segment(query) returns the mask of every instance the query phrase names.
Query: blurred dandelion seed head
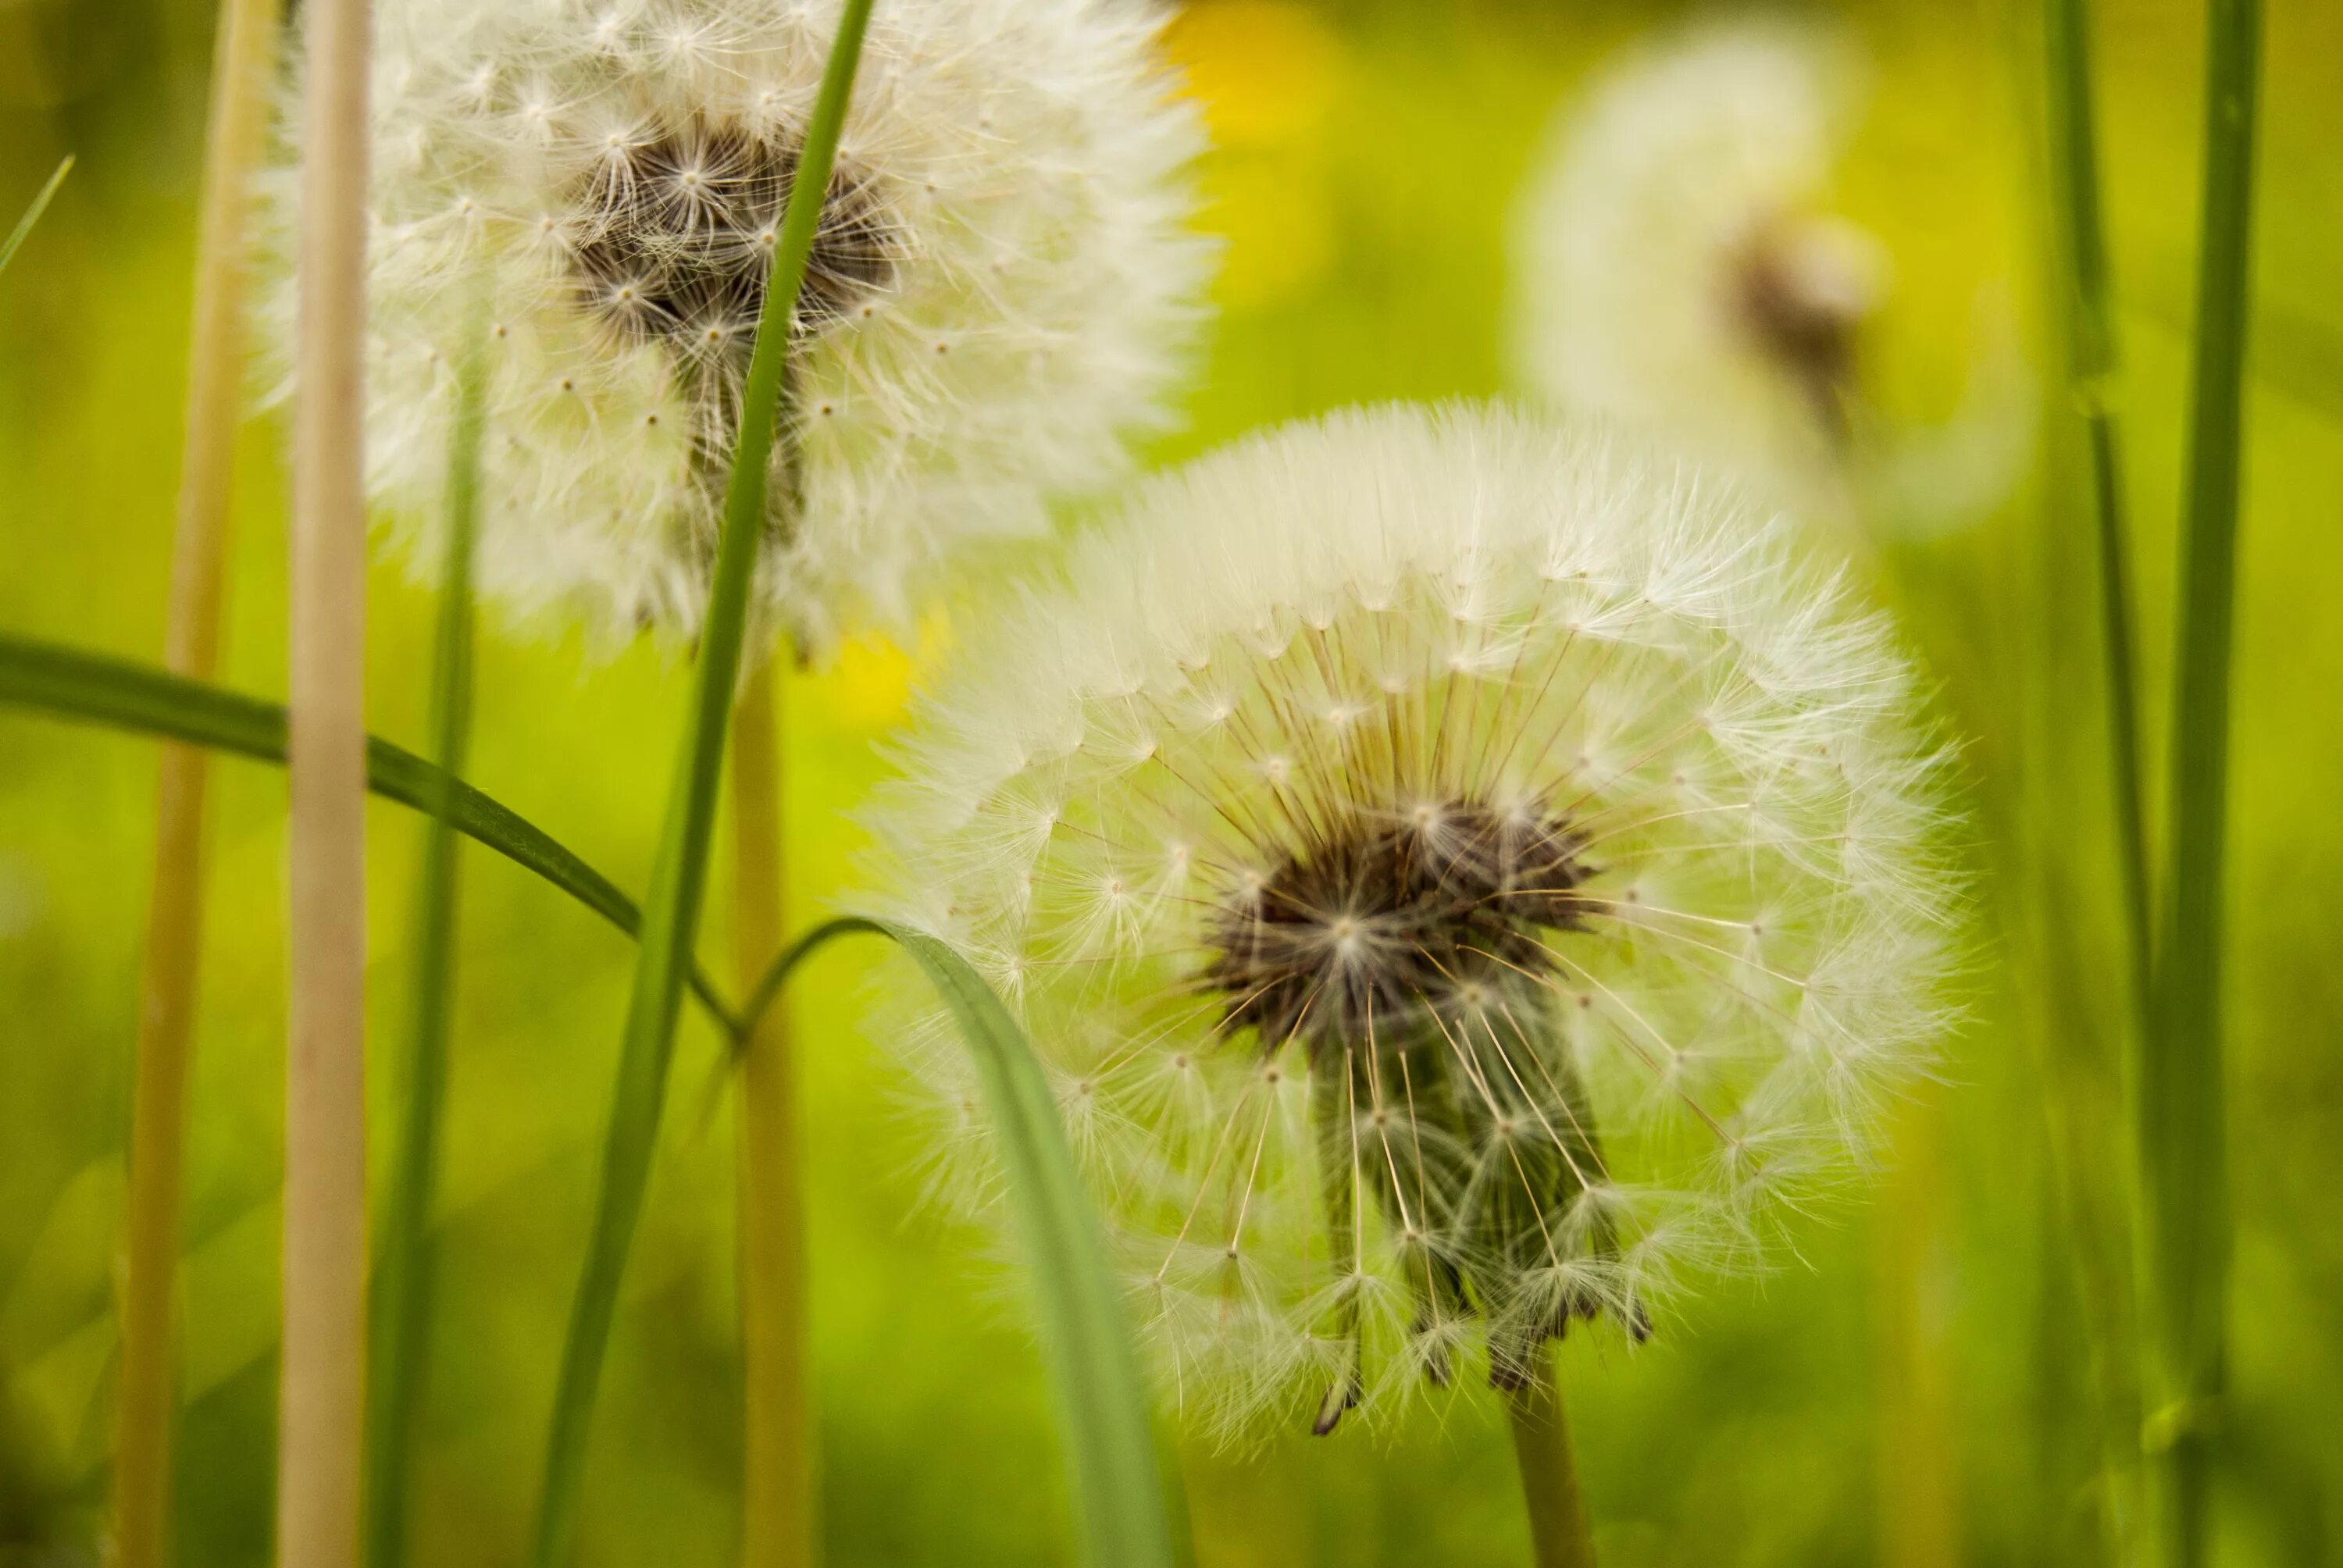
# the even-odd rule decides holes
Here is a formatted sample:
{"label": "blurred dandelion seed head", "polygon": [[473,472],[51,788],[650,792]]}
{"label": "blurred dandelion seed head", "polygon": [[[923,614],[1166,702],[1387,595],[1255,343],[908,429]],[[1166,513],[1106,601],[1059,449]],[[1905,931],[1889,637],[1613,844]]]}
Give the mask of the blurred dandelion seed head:
{"label": "blurred dandelion seed head", "polygon": [[[485,290],[492,320],[478,572],[483,588],[522,612],[560,607],[616,638],[649,626],[688,637],[702,608],[746,370],[803,135],[839,16],[834,0],[391,0],[381,8],[376,64],[368,409],[370,493],[421,560],[429,560],[473,295]],[[1200,307],[1209,248],[1190,231],[1186,166],[1202,142],[1195,111],[1173,98],[1155,55],[1153,10],[1088,0],[895,0],[875,13],[792,336],[789,406],[802,458],[795,475],[778,473],[756,600],[766,623],[820,650],[861,619],[902,626],[926,576],[958,540],[1039,531],[1053,497],[1092,489],[1124,469],[1128,437],[1157,426]],[[293,182],[279,170],[275,216],[288,233]],[[290,283],[272,307],[289,341]]]}
{"label": "blurred dandelion seed head", "polygon": [[1828,212],[1829,187],[1852,108],[1853,62],[1828,36],[1792,24],[1742,21],[1707,26],[1667,46],[1631,55],[1557,119],[1544,162],[1525,197],[1519,245],[1521,353],[1531,381],[1562,398],[1666,430],[1755,473],[1809,466],[1844,438],[1863,325],[1881,300],[1886,280],[1884,253],[1868,234]]}
{"label": "blurred dandelion seed head", "polygon": [[[926,707],[875,818],[894,912],[956,943],[1000,988],[1033,1032],[1180,1405],[1222,1435],[1385,1410],[1477,1359],[1502,1383],[1574,1318],[1608,1317],[1639,1338],[1683,1272],[1749,1261],[1778,1217],[1862,1162],[1875,1111],[1924,1063],[1946,1018],[1940,993],[1959,890],[1936,849],[1943,823],[1936,753],[1915,728],[1913,677],[1879,627],[1791,554],[1785,527],[1702,477],[1589,427],[1459,407],[1352,414],[1252,439],[1147,486],[1066,570],[960,659]],[[975,1205],[995,1188],[968,1064],[939,1019],[897,1030],[941,1117],[937,1186]]]}

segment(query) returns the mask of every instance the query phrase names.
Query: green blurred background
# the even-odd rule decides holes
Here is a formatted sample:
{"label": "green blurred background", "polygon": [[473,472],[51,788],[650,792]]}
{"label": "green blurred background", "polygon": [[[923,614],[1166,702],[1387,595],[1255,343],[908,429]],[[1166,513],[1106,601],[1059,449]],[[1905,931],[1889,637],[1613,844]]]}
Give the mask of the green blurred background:
{"label": "green blurred background", "polygon": [[[2052,395],[2041,461],[2005,509],[1955,535],[1885,546],[1863,569],[1906,619],[1966,752],[1981,898],[1973,1015],[1934,1086],[1907,1107],[1878,1191],[1803,1230],[1802,1257],[1768,1278],[1707,1287],[1645,1348],[1581,1334],[1564,1352],[1584,1473],[1610,1564],[2067,1563],[2096,1561],[2107,1371],[2087,1282],[2122,1279],[2117,981],[2087,533]],[[2237,732],[2232,1099],[2237,1402],[2226,1433],[2223,1563],[2343,1563],[2343,816],[2334,806],[2343,726],[2343,11],[2327,0],[2271,4]],[[1684,13],[1618,2],[1229,1],[1188,7],[1170,35],[1214,127],[1202,223],[1228,240],[1218,324],[1168,460],[1264,422],[1367,398],[1503,392],[1511,203],[1550,112],[1607,53]],[[12,216],[65,151],[81,163],[0,289],[0,627],[152,660],[160,651],[210,13],[206,0],[0,0],[0,212]],[[145,742],[0,711],[0,1565],[96,1562],[103,1514],[114,1278],[155,761]],[[838,1564],[1066,1563],[1071,1544],[1046,1399],[1010,1271],[919,1208],[917,1124],[861,1018],[869,953],[840,950],[802,986],[825,1537]],[[500,1564],[521,1555],[631,956],[621,938],[527,875],[469,853],[435,1370],[425,1418],[417,1562]],[[269,1537],[283,990],[281,776],[232,762],[217,770],[206,992],[193,1087],[177,1506],[182,1563],[263,1562]],[[1890,400],[1923,417],[1957,396],[1979,298],[2000,302],[2046,363],[2035,10],[2019,0],[1886,0],[1840,14],[1872,61],[1872,88],[1844,194],[1892,249],[1897,288],[1877,362]],[[589,1563],[720,1563],[736,1553],[739,1369],[731,1302],[732,1128],[713,1034],[691,1022],[597,1432],[581,1557]],[[2160,729],[2195,204],[2200,15],[2187,0],[2107,0],[2099,41],[2152,729]],[[1247,1463],[1184,1452],[1204,1564],[1518,1563],[1526,1538],[1503,1424],[1484,1391],[1432,1408],[1395,1440],[1293,1440]],[[631,887],[644,881],[684,687],[681,661],[647,647],[598,665],[572,643],[491,633],[482,646],[475,779]],[[951,644],[940,614],[909,649],[872,638],[788,689],[792,897],[802,919],[850,889],[856,804],[920,668]],[[283,431],[260,421],[244,447],[226,681],[283,691]],[[420,830],[408,814],[376,807],[370,889],[377,1114],[387,1126]],[[431,606],[395,568],[377,569],[370,598],[370,719],[378,733],[420,742]],[[724,951],[720,890],[705,950]]]}

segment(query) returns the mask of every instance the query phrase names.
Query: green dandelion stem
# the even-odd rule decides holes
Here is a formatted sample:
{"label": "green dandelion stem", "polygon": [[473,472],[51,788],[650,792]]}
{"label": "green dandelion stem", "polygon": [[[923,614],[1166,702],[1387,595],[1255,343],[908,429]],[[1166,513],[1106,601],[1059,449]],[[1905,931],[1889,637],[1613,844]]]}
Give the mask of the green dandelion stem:
{"label": "green dandelion stem", "polygon": [[2197,1568],[2209,1553],[2211,1483],[2226,1382],[2227,1289],[2231,1242],[2227,1198],[2222,988],[2230,693],[2243,433],[2242,405],[2249,304],[2252,191],[2261,23],[2259,0],[2212,0],[2208,14],[2205,179],[2188,454],[2180,554],[2165,887],[2152,990],[2153,1009],[2137,1077],[2144,1292],[2148,1323],[2147,1443],[2157,1505],[2152,1552],[2167,1568]]}
{"label": "green dandelion stem", "polygon": [[1596,1558],[1552,1349],[1541,1346],[1531,1359],[1528,1376],[1519,1387],[1509,1387],[1503,1393],[1531,1528],[1533,1568],[1594,1568]]}
{"label": "green dandelion stem", "polygon": [[[282,706],[118,658],[0,633],[0,702],[224,752],[281,767],[285,761],[287,715]],[[444,789],[455,829],[559,889],[632,938],[640,934],[641,912],[618,885],[558,840],[504,804],[385,739],[367,738],[367,788],[379,797],[429,812]],[[695,966],[689,987],[729,1036],[737,1034],[732,1013],[714,982]]]}
{"label": "green dandelion stem", "polygon": [[644,1200],[664,1097],[668,1063],[702,905],[729,715],[739,682],[755,559],[767,518],[769,471],[796,306],[815,241],[870,9],[870,0],[846,0],[794,175],[743,392],[741,417],[687,724],[649,897],[605,1149],[597,1210],[559,1370],[532,1556],[536,1568],[556,1568],[567,1560],[574,1536],[592,1412],[627,1255]]}
{"label": "green dandelion stem", "polygon": [[455,970],[459,837],[452,814],[455,784],[466,766],[472,709],[473,565],[486,384],[483,321],[468,345],[461,370],[450,453],[447,517],[431,694],[431,729],[440,776],[432,782],[420,889],[404,1117],[385,1208],[369,1323],[371,1344],[367,1414],[363,1562],[370,1568],[396,1568],[407,1559],[407,1490],[429,1350],[428,1329],[435,1262],[431,1227],[448,1061]]}

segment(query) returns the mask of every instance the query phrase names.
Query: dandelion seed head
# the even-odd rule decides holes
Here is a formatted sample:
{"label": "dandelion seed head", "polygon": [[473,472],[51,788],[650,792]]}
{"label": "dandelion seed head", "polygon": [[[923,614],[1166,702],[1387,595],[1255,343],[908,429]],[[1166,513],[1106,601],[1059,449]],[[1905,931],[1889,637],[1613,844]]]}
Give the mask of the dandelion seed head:
{"label": "dandelion seed head", "polygon": [[[519,612],[560,608],[616,639],[647,627],[688,638],[704,603],[745,374],[805,130],[838,18],[839,0],[390,0],[377,17],[368,383],[369,495],[428,570],[467,334],[480,291],[504,331],[490,347],[478,569],[482,588]],[[790,406],[802,466],[777,477],[755,600],[763,623],[819,651],[852,620],[899,620],[944,554],[961,541],[1038,532],[1055,497],[1094,489],[1125,469],[1129,437],[1160,425],[1197,315],[1208,250],[1190,230],[1186,166],[1202,140],[1193,109],[1171,96],[1154,53],[1154,10],[1076,0],[900,0],[875,11],[790,339]],[[295,181],[277,169],[271,209],[289,234]],[[290,341],[290,279],[269,307]]]}
{"label": "dandelion seed head", "polygon": [[[1471,1374],[1517,1381],[1544,1341],[1591,1318],[1643,1339],[1677,1282],[1756,1256],[1760,1231],[1860,1164],[1873,1117],[1931,1052],[1959,888],[1942,859],[1937,753],[1919,730],[1912,676],[1882,628],[1797,557],[1773,515],[1596,427],[1463,407],[1349,414],[1254,438],[1149,484],[928,698],[874,821],[897,913],[970,952],[1021,954],[1026,980],[1013,1004],[1053,1071],[1089,1082],[1098,1111],[1081,1151],[1170,1386],[1192,1419],[1221,1432],[1380,1417],[1415,1390]],[[1464,575],[1492,657],[1454,663],[1453,609]],[[969,1201],[997,1189],[980,1135],[954,1141]],[[1178,884],[1140,872],[1182,845]],[[1363,710],[1337,729],[1317,717],[1337,699]],[[933,1085],[942,1107],[963,1092],[957,1067]]]}
{"label": "dandelion seed head", "polygon": [[1854,49],[1825,28],[1790,21],[1745,18],[1701,25],[1625,56],[1557,116],[1518,209],[1514,344],[1523,382],[1567,407],[1595,409],[1654,431],[1819,518],[1909,533],[1933,533],[1978,518],[2003,501],[2030,457],[2036,419],[2034,377],[2000,286],[1981,277],[1969,306],[1972,358],[1956,405],[1926,412],[1884,402],[1882,364],[1895,294],[1890,258],[1879,237],[1839,209],[1835,186],[1851,144],[1862,75]]}
{"label": "dandelion seed head", "polygon": [[1829,210],[1830,185],[1849,124],[1854,71],[1847,55],[1826,35],[1785,21],[1717,24],[1628,57],[1558,117],[1522,209],[1518,290],[1523,367],[1533,383],[1570,401],[1662,429],[1755,473],[1809,464],[1842,436],[1863,328],[1887,285],[1885,253],[1866,232]]}

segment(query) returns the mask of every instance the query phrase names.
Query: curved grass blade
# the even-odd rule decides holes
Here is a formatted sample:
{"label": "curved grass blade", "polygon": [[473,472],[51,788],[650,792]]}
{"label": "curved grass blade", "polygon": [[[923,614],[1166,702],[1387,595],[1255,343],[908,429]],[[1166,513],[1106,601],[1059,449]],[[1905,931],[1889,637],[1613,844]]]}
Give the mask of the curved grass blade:
{"label": "curved grass blade", "polygon": [[0,272],[4,272],[43,215],[75,163],[75,156],[67,154],[35,197],[4,243],[0,243]]}
{"label": "curved grass blade", "polygon": [[2230,697],[2243,435],[2243,387],[2249,319],[2252,195],[2261,32],[2260,0],[2214,0],[2208,10],[2201,252],[2173,684],[2167,857],[2148,1031],[2137,1078],[2145,1302],[2151,1331],[2146,1367],[2150,1401],[2145,1432],[2157,1500],[2153,1560],[2173,1568],[2197,1568],[2211,1552],[2211,1493],[2226,1391],[2230,1226],[2227,1194],[2222,988]]}
{"label": "curved grass blade", "polygon": [[417,914],[413,1006],[403,1125],[385,1209],[371,1311],[362,1560],[370,1568],[397,1568],[407,1557],[407,1487],[429,1353],[429,1309],[436,1261],[431,1226],[448,1060],[455,969],[459,838],[450,817],[454,784],[467,764],[472,708],[473,562],[485,387],[484,323],[478,323],[462,367],[450,450],[447,520],[432,683],[431,726],[441,775],[432,789]]}
{"label": "curved grass blade", "polygon": [[1025,1032],[978,973],[948,945],[919,930],[874,919],[850,917],[827,922],[800,938],[775,961],[742,1010],[749,1029],[794,970],[827,941],[854,933],[876,934],[893,941],[918,965],[954,1018],[973,1056],[991,1115],[1010,1198],[1031,1268],[1087,1561],[1096,1568],[1172,1568],[1172,1534],[1149,1418],[1146,1391],[1100,1225],[1085,1195],[1046,1080]]}
{"label": "curved grass blade", "polygon": [[[282,706],[128,661],[0,633],[0,700],[142,734],[185,741],[280,767],[285,759],[287,713]],[[556,839],[498,800],[387,740],[368,738],[367,786],[375,795],[427,811],[438,789],[449,790],[449,817],[457,830],[563,890],[630,937],[639,935],[640,912],[620,888]],[[728,1034],[738,1034],[731,1013],[716,984],[695,967],[689,986]]]}
{"label": "curved grass blade", "polygon": [[606,1142],[595,1219],[559,1369],[531,1559],[538,1568],[558,1568],[570,1554],[594,1404],[624,1268],[647,1190],[684,977],[689,970],[703,900],[727,732],[746,639],[749,589],[767,514],[767,487],[797,303],[811,256],[872,2],[846,0],[797,161],[742,394],[740,419],[686,727],[649,890]]}

